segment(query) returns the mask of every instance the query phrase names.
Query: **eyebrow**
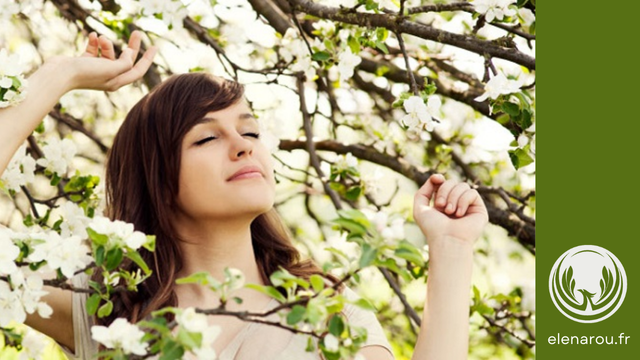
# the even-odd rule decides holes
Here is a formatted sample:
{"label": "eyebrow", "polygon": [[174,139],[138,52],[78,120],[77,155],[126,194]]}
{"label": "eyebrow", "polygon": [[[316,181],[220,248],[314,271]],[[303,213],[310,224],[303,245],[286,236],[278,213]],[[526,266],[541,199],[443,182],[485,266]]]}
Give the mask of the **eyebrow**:
{"label": "eyebrow", "polygon": [[[216,123],[220,122],[220,120],[216,118],[212,117],[204,117],[195,124],[198,125],[208,123]],[[257,120],[255,116],[251,113],[243,113],[239,115],[238,119],[241,120],[253,120],[257,122]]]}

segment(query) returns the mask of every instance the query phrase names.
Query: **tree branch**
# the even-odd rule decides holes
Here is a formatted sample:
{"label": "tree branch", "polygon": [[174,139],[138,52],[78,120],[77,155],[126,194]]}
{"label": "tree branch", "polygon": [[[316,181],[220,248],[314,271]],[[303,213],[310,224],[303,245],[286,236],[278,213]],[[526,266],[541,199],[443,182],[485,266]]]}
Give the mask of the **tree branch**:
{"label": "tree branch", "polygon": [[[335,141],[327,140],[315,142],[314,150],[330,151],[339,154],[352,153],[355,157],[384,166],[399,173],[412,180],[420,187],[434,172],[430,170],[422,171],[402,158],[380,153],[373,147],[355,144],[349,145],[345,145]],[[526,248],[531,252],[535,254],[535,226],[527,223],[519,219],[509,211],[502,209],[495,205],[492,198],[488,196],[486,192],[481,191],[481,186],[479,191],[485,202],[489,214],[490,222],[506,229],[509,235],[513,236]],[[306,149],[306,145],[303,141],[289,140],[281,140],[279,148],[286,151],[291,151],[297,149]]]}
{"label": "tree branch", "polygon": [[371,28],[383,27],[395,33],[404,33],[416,36],[423,39],[430,40],[450,45],[476,53],[482,56],[486,55],[507,60],[526,67],[531,70],[535,70],[535,59],[515,49],[502,47],[490,41],[484,41],[472,36],[456,34],[434,28],[428,25],[407,21],[405,17],[391,14],[373,14],[347,11],[314,3],[309,0],[290,0],[291,6],[298,11],[325,19]]}

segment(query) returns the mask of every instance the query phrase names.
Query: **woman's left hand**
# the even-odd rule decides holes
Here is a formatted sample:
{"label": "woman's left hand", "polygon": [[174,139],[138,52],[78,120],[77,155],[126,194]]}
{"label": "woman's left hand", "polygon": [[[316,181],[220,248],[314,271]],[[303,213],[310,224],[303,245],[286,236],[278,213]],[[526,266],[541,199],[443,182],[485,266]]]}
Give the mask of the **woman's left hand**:
{"label": "woman's left hand", "polygon": [[426,237],[430,248],[440,245],[444,241],[456,240],[464,245],[472,246],[474,242],[481,234],[484,227],[488,221],[488,214],[484,203],[478,192],[465,183],[461,183],[453,180],[446,180],[442,174],[436,174],[431,176],[417,192],[414,199],[414,219]]}

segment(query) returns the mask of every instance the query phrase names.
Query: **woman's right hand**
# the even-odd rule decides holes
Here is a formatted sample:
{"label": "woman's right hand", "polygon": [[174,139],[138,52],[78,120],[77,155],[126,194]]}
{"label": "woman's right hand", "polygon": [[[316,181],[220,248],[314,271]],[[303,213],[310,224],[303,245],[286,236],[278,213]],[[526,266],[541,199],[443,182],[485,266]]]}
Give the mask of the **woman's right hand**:
{"label": "woman's right hand", "polygon": [[134,31],[131,35],[127,48],[116,59],[113,43],[103,35],[99,37],[93,31],[89,36],[89,40],[84,54],[79,57],[54,57],[47,61],[45,65],[59,66],[67,75],[67,90],[80,89],[86,89],[114,91],[141,78],[149,68],[157,51],[155,47],[148,48],[142,58],[136,62],[143,35],[140,31]]}

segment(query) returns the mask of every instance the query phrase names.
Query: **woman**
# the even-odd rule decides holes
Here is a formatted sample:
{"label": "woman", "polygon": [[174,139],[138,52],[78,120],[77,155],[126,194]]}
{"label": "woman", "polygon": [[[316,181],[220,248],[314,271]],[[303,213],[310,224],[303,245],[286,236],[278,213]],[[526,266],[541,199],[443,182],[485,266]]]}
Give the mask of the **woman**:
{"label": "woman", "polygon": [[[170,78],[147,95],[129,113],[114,142],[107,164],[107,198],[109,217],[133,223],[139,231],[157,235],[157,251],[144,255],[154,272],[137,294],[125,293],[115,299],[114,316],[100,321],[111,322],[116,316],[139,322],[152,311],[165,306],[188,307],[219,303],[214,293],[195,285],[175,285],[175,279],[205,270],[220,279],[226,266],[241,269],[249,283],[268,284],[268,276],[281,265],[295,275],[306,277],[322,272],[313,263],[300,261],[273,209],[275,184],[270,154],[259,140],[259,128],[238,84],[202,74],[190,74]],[[444,179],[443,175],[434,175],[417,191],[414,201],[414,219],[426,237],[430,250],[430,268],[426,306],[413,359],[466,359],[468,343],[468,310],[473,244],[487,222],[486,209],[478,193],[466,184]],[[127,47],[117,59],[109,39],[91,34],[85,54],[77,58],[58,57],[48,61],[30,77],[28,97],[17,106],[0,110],[0,174],[16,150],[63,94],[72,89],[92,89],[113,91],[142,77],[150,65],[156,50],[152,47],[136,62],[142,35],[134,31]],[[209,318],[211,324],[220,325],[224,330],[213,345],[221,359],[251,359],[260,358],[319,359],[318,355],[305,352],[298,339],[288,332],[269,329],[268,337],[261,337],[261,327],[249,334],[247,325],[237,319],[218,316]],[[78,296],[56,289],[50,289],[47,301],[55,311],[49,320],[33,315],[27,319],[27,324],[48,335],[81,357],[90,358],[95,348],[88,335],[88,320]],[[393,359],[392,353],[374,316],[354,307],[345,309],[348,320],[369,329],[370,338],[359,354],[368,360]],[[244,299],[243,304],[229,304],[229,310],[261,311],[274,304],[271,298],[242,288],[236,295]],[[345,289],[346,296],[354,295]]]}

